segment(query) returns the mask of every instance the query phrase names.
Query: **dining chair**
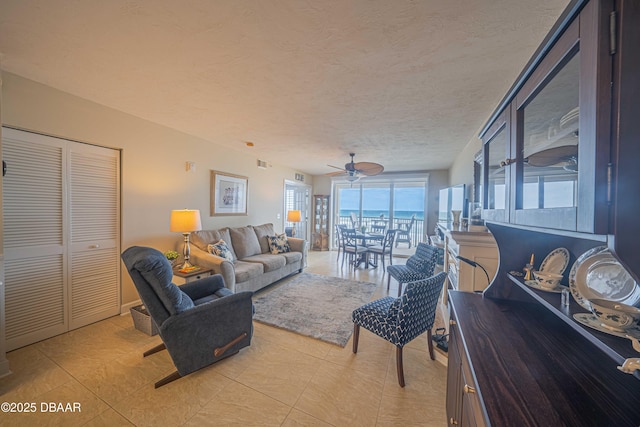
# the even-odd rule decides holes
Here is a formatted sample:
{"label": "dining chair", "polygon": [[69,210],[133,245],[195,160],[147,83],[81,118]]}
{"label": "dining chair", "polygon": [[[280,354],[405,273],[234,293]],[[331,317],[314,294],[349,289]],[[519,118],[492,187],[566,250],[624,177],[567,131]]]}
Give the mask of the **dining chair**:
{"label": "dining chair", "polygon": [[342,266],[344,266],[344,260],[346,254],[349,258],[349,263],[352,263],[355,269],[360,262],[367,257],[368,250],[367,246],[358,241],[362,240],[358,235],[355,229],[351,228],[342,229],[342,233],[344,243],[343,248],[343,255]]}
{"label": "dining chair", "polygon": [[341,252],[344,260],[344,242],[343,229],[347,227],[346,226],[342,224],[336,224],[335,226],[336,240],[337,244],[338,252],[336,260],[338,262],[340,259]]}
{"label": "dining chair", "polygon": [[358,229],[358,226],[359,224],[357,215],[353,212],[350,213],[351,228],[356,229]]}
{"label": "dining chair", "polygon": [[389,264],[392,265],[393,249],[393,245],[396,234],[396,230],[394,229],[387,230],[381,243],[377,244],[373,246],[368,246],[368,252],[374,255],[374,264],[377,264],[379,254],[381,257],[383,270],[386,271],[385,262],[385,256],[388,255],[389,257]]}
{"label": "dining chair", "polygon": [[373,234],[377,234],[384,235],[387,228],[387,225],[388,221],[384,218],[384,214],[381,214],[379,218],[372,221],[371,229]]}
{"label": "dining chair", "polygon": [[432,338],[432,329],[434,325],[437,305],[446,275],[444,271],[436,275],[416,281],[408,283],[405,292],[401,297],[395,298],[388,296],[368,303],[354,310],[352,314],[352,319],[354,323],[353,344],[353,353],[357,353],[360,327],[364,328],[390,342],[396,347],[396,362],[398,382],[401,387],[405,386],[403,366],[403,347],[426,331],[429,353],[431,360],[435,360]]}
{"label": "dining chair", "polygon": [[398,229],[397,237],[395,241],[395,245],[397,249],[399,243],[408,243],[408,248],[411,248],[412,245],[411,232],[415,222],[416,216],[414,213],[411,218],[410,222],[406,223],[402,223],[398,224],[397,231]]}
{"label": "dining chair", "polygon": [[432,276],[438,259],[439,253],[442,249],[422,242],[417,245],[415,254],[408,258],[405,265],[390,265],[386,270],[389,275],[388,278],[387,292],[390,287],[390,282],[392,277],[398,281],[398,297],[401,293],[403,284],[409,282],[426,278]]}

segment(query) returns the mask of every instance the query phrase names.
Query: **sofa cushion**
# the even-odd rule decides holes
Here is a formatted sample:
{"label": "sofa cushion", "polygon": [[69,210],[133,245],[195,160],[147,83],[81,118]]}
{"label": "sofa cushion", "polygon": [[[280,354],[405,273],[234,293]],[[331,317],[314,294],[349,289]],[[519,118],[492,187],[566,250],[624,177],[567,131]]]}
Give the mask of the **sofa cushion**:
{"label": "sofa cushion", "polygon": [[199,248],[208,252],[208,245],[217,243],[220,239],[224,240],[233,255],[234,259],[237,259],[232,243],[228,227],[216,230],[202,230],[191,233],[191,242]]}
{"label": "sofa cushion", "polygon": [[270,250],[271,254],[279,254],[283,253],[290,252],[290,248],[286,234],[280,234],[273,236],[267,236],[268,242],[269,242]]}
{"label": "sofa cushion", "polygon": [[209,244],[213,244],[219,241],[221,238],[220,234],[218,230],[202,230],[191,233],[190,238],[190,242],[202,250],[207,251],[207,247]]}
{"label": "sofa cushion", "polygon": [[264,273],[264,269],[263,264],[259,263],[239,261],[235,262],[234,267],[236,282],[237,283],[245,282],[255,277]]}
{"label": "sofa cushion", "polygon": [[250,256],[257,255],[261,253],[260,245],[255,232],[252,226],[244,226],[246,227],[233,228],[229,229],[233,246],[237,259],[243,259]]}
{"label": "sofa cushion", "polygon": [[258,239],[260,245],[261,253],[265,254],[270,252],[270,249],[268,241],[267,236],[273,235],[275,234],[273,224],[269,223],[257,226],[252,226]]}
{"label": "sofa cushion", "polygon": [[286,260],[286,264],[290,264],[298,262],[302,259],[302,253],[300,252],[288,252],[286,253],[282,253],[281,256],[283,256]]}
{"label": "sofa cushion", "polygon": [[172,283],[172,269],[170,263],[161,252],[156,251],[147,256],[138,260],[132,267],[138,270],[156,294],[166,309],[171,315],[175,315],[194,307],[194,304],[190,297],[182,291],[179,287]]}
{"label": "sofa cushion", "polygon": [[284,256],[280,255],[266,254],[259,254],[244,259],[242,261],[259,263],[263,265],[265,273],[277,270],[285,266],[287,262]]}
{"label": "sofa cushion", "polygon": [[224,240],[220,239],[217,243],[213,244],[209,244],[207,247],[207,251],[212,254],[223,258],[230,262],[234,262],[235,260],[228,246]]}

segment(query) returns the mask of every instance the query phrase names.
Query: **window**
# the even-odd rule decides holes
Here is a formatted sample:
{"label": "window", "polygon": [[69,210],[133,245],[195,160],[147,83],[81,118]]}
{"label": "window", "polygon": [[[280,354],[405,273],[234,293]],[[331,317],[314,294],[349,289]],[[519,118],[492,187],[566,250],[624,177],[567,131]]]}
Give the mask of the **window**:
{"label": "window", "polygon": [[413,178],[396,178],[390,177],[385,179],[369,177],[362,181],[354,184],[337,180],[333,182],[334,214],[333,224],[344,224],[350,227],[354,225],[352,214],[355,218],[355,227],[364,227],[366,231],[380,231],[379,225],[384,224],[386,228],[396,228],[402,223],[408,223],[415,216],[412,232],[415,242],[424,241],[425,212],[429,212],[426,207],[428,176],[422,176]]}

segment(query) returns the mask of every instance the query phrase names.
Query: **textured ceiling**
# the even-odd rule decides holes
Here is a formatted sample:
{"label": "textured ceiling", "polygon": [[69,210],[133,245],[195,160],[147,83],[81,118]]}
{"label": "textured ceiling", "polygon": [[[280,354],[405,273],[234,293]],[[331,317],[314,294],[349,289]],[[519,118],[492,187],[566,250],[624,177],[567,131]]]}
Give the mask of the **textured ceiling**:
{"label": "textured ceiling", "polygon": [[[344,165],[351,150],[357,153],[355,160],[383,163],[388,171],[446,169],[486,121],[569,0],[307,0],[180,0],[1,0],[0,5],[0,52],[5,70],[116,109],[245,152],[272,163],[285,165],[313,175],[334,171],[326,164]],[[246,148],[245,141],[254,141],[254,148]]]}

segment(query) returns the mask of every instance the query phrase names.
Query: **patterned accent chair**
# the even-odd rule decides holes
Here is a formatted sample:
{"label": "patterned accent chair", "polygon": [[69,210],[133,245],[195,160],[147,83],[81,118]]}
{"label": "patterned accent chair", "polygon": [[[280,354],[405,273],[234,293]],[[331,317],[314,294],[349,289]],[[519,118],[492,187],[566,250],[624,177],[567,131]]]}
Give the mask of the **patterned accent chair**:
{"label": "patterned accent chair", "polygon": [[415,254],[408,259],[405,265],[390,265],[387,269],[388,274],[389,272],[387,291],[390,289],[390,282],[392,277],[398,281],[398,297],[401,293],[403,284],[409,282],[426,278],[432,276],[438,260],[440,249],[434,246],[429,245],[426,243],[422,242],[417,245]]}
{"label": "patterned accent chair", "polygon": [[155,389],[179,378],[237,353],[241,349],[250,345],[253,331],[252,321],[253,315],[252,292],[240,292],[235,294],[225,287],[223,276],[218,274],[188,283],[180,287],[172,283],[173,272],[170,263],[160,251],[149,247],[133,246],[124,251],[121,257],[152,320],[157,326],[162,343],[144,353],[145,357],[166,349],[178,370],[155,383]]}
{"label": "patterned accent chair", "polygon": [[385,297],[368,303],[353,311],[352,318],[354,324],[353,353],[357,353],[360,326],[390,342],[396,346],[396,359],[398,382],[401,387],[405,386],[403,367],[403,347],[408,343],[426,331],[430,358],[435,361],[431,330],[434,324],[437,304],[446,276],[446,272],[441,272],[434,276],[408,283],[404,294],[399,298]]}

